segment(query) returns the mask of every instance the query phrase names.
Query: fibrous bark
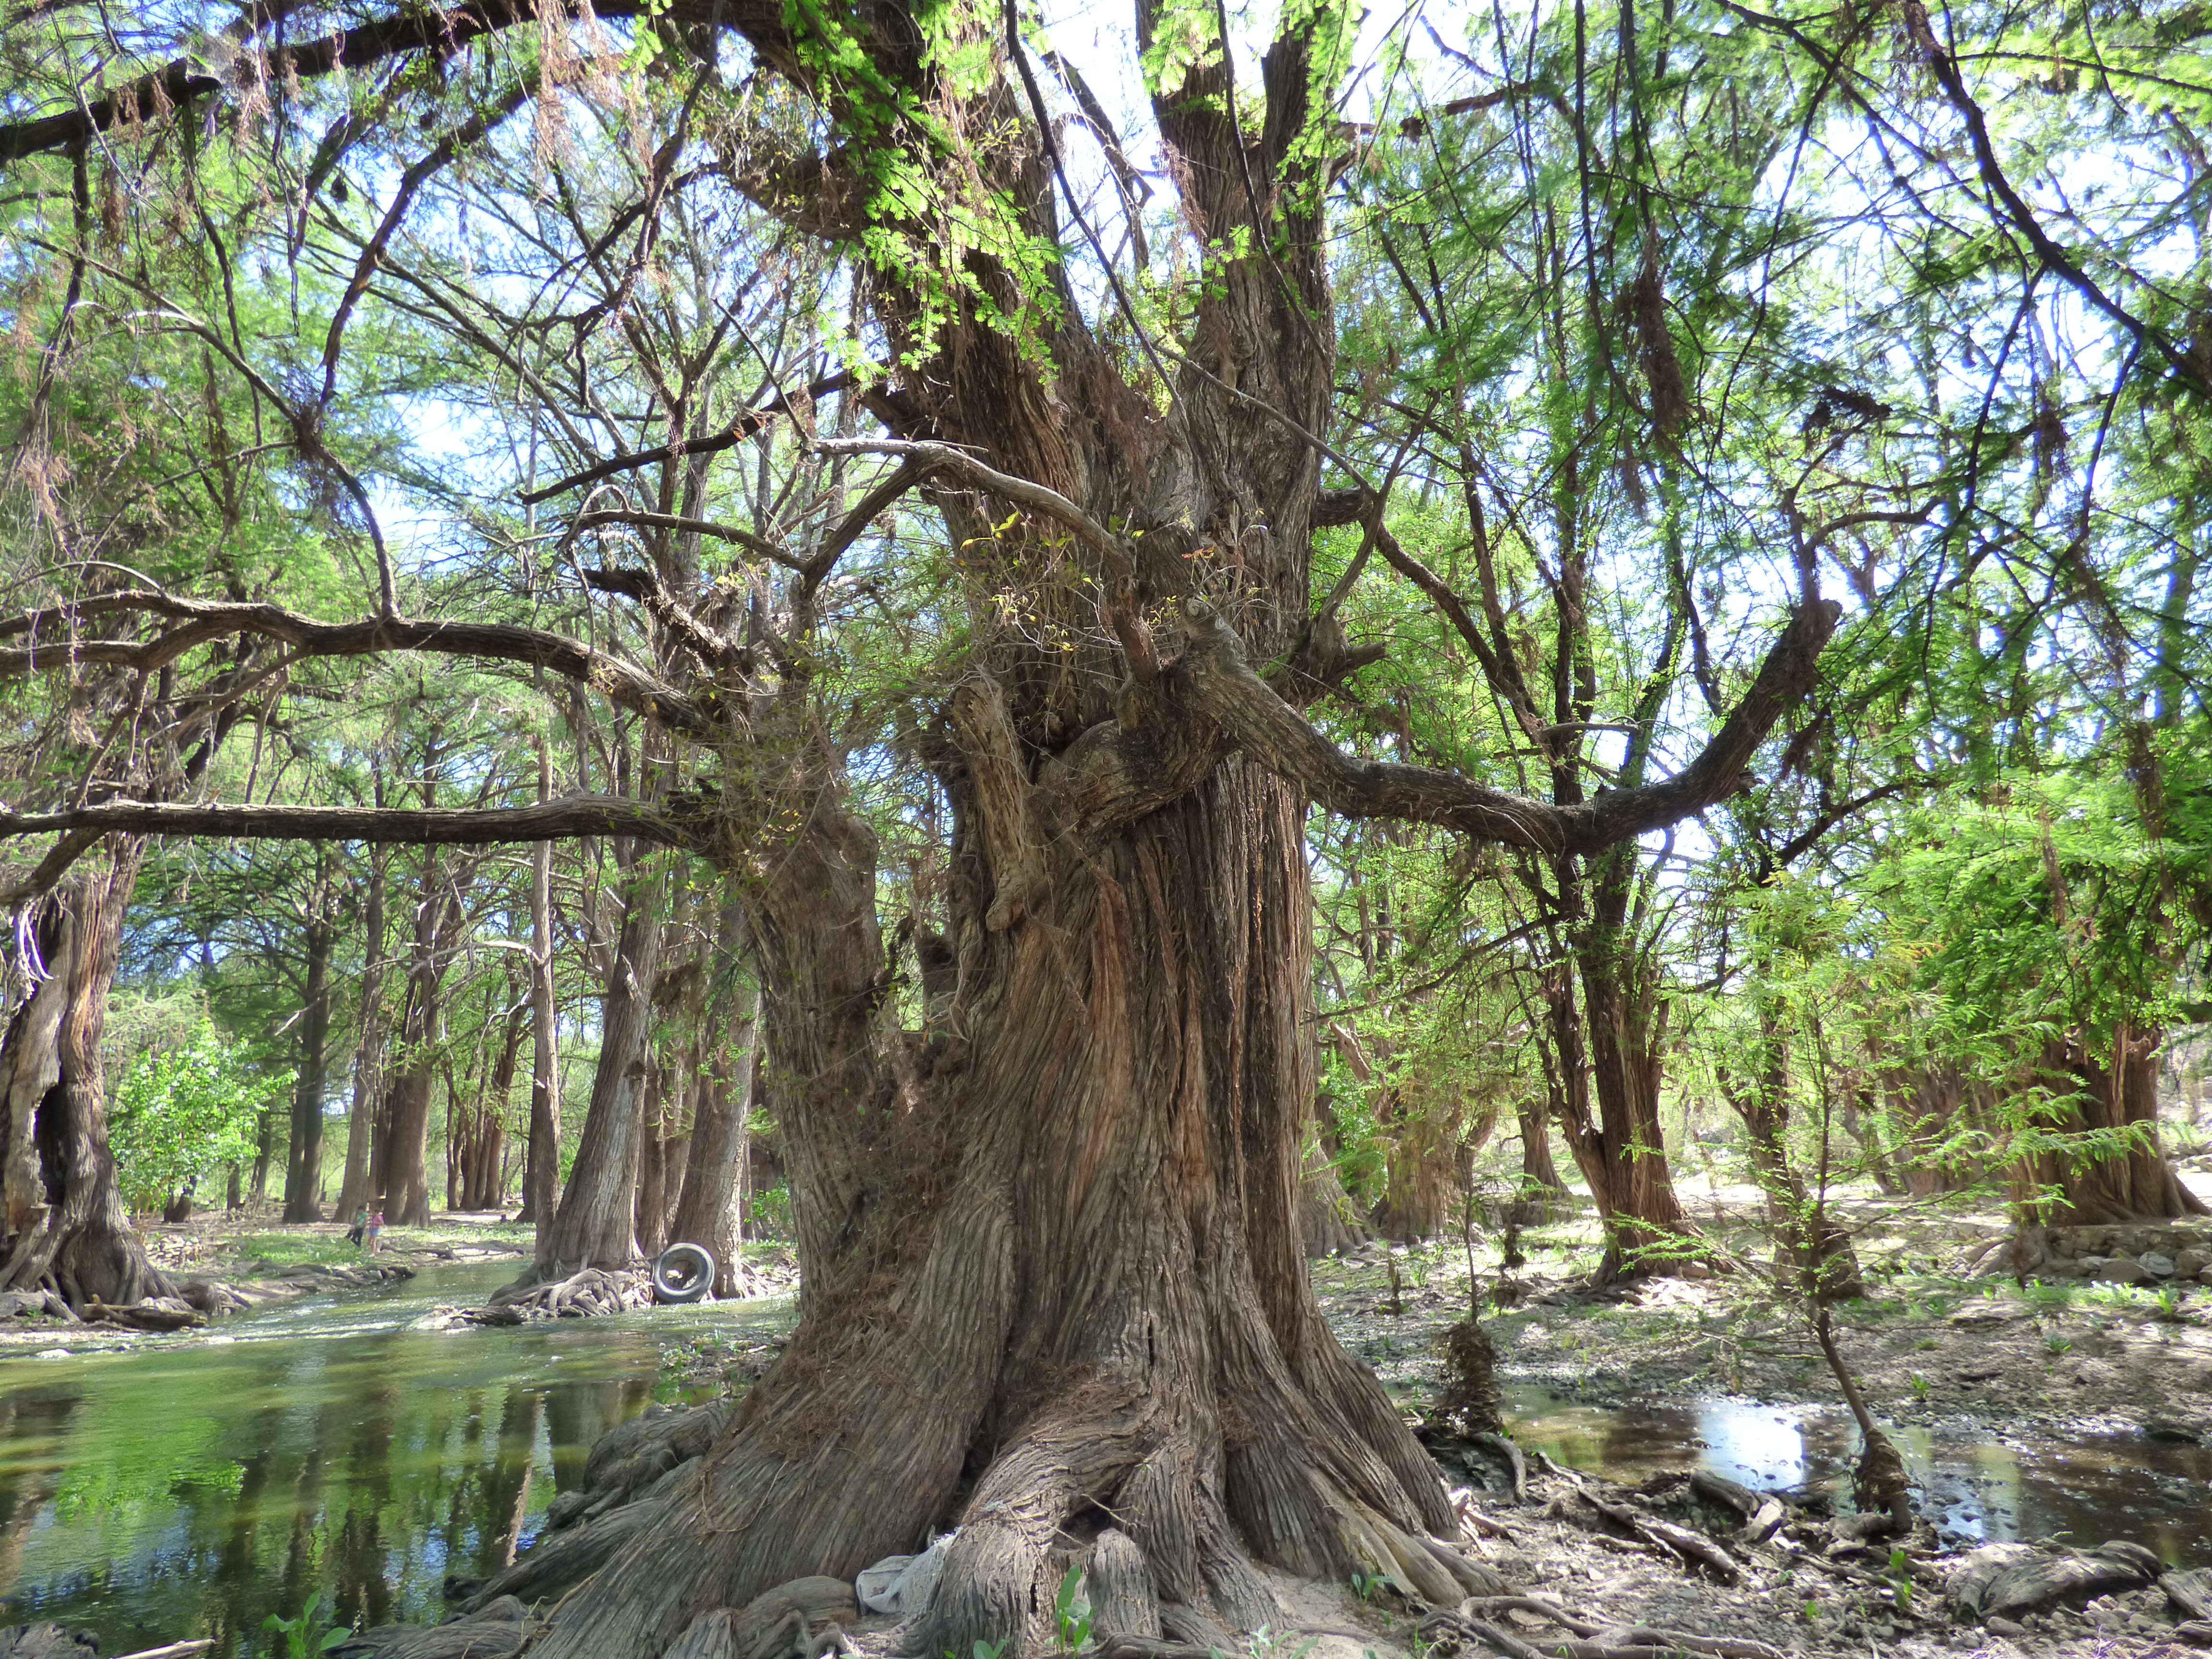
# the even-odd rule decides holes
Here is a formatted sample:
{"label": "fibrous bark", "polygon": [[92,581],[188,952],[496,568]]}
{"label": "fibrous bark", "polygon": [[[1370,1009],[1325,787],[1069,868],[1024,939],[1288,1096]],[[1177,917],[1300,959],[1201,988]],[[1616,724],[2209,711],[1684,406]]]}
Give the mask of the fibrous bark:
{"label": "fibrous bark", "polygon": [[683,1179],[668,1231],[672,1241],[697,1243],[708,1249],[718,1266],[714,1294],[720,1297],[742,1294],[746,1287],[740,1260],[739,1196],[750,1145],[749,1118],[755,1070],[759,990],[752,975],[744,911],[733,891],[724,904],[709,964],[705,1018],[699,1036],[703,1066],[695,1085],[693,1121]]}
{"label": "fibrous bark", "polygon": [[647,1046],[662,935],[662,875],[657,863],[633,870],[602,1006],[599,1059],[577,1154],[556,1211],[538,1225],[534,1270],[540,1278],[559,1278],[586,1267],[620,1269],[637,1261],[634,1202],[642,1133],[642,1100],[648,1057]]}
{"label": "fibrous bark", "polygon": [[2051,1126],[2059,1133],[2122,1130],[2130,1136],[2124,1151],[2069,1154],[2061,1147],[2038,1155],[2022,1173],[2027,1183],[2038,1191],[2056,1189],[2056,1199],[2036,1206],[2038,1220],[2050,1224],[2086,1224],[2175,1218],[2212,1212],[2179,1178],[2159,1141],[2158,1057],[2163,1034],[2123,1021],[2106,1047],[2075,1036],[2052,1042],[2038,1067],[2039,1080],[2052,1097]]}
{"label": "fibrous bark", "polygon": [[100,1037],[116,969],[124,915],[144,852],[135,837],[112,837],[76,866],[60,887],[37,903],[29,930],[41,979],[33,997],[17,1011],[0,1043],[0,1106],[4,1106],[6,1254],[0,1289],[52,1288],[79,1310],[94,1300],[121,1305],[175,1294],[173,1285],[152,1264],[132,1227],[118,1188],[107,1134]]}

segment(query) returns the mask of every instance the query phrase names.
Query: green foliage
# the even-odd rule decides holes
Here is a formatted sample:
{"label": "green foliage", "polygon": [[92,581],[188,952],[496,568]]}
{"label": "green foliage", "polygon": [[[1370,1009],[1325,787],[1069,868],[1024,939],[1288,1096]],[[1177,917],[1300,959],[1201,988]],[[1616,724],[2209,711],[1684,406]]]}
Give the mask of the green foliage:
{"label": "green foliage", "polygon": [[110,1133],[124,1194],[137,1208],[156,1208],[193,1176],[205,1177],[254,1156],[258,1116],[264,1104],[281,1097],[292,1086],[293,1074],[246,1045],[226,1042],[210,1023],[204,1022],[182,1046],[144,1054],[121,1081],[110,1113]]}

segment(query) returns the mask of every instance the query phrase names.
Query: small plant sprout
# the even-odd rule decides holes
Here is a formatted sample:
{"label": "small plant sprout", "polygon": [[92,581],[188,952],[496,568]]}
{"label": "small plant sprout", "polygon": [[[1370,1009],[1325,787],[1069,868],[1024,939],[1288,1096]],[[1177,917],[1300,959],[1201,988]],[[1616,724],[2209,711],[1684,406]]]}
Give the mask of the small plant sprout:
{"label": "small plant sprout", "polygon": [[319,1593],[310,1596],[297,1615],[289,1620],[273,1613],[264,1620],[264,1628],[277,1633],[282,1659],[317,1659],[351,1638],[353,1632],[344,1625],[327,1626]]}
{"label": "small plant sprout", "polygon": [[1894,1605],[1902,1613],[1910,1613],[1913,1591],[1911,1557],[1905,1549],[1899,1547],[1891,1550],[1888,1560],[1888,1573]]}
{"label": "small plant sprout", "polygon": [[1075,1654],[1087,1643],[1091,1633],[1091,1614],[1089,1607],[1078,1602],[1084,1578],[1080,1567],[1071,1566],[1063,1578],[1058,1592],[1055,1609],[1061,1652]]}

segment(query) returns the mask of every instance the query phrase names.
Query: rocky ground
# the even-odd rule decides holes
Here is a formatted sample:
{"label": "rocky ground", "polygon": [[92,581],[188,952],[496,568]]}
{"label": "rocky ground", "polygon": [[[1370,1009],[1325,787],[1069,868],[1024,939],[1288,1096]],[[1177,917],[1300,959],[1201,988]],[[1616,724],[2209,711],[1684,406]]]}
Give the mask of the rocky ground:
{"label": "rocky ground", "polygon": [[[2212,1223],[2051,1234],[2045,1244],[2065,1267],[2021,1285],[2008,1263],[1983,1261],[2005,1231],[2002,1216],[1929,1216],[1867,1231],[1857,1242],[1870,1295],[1835,1310],[1838,1341],[1875,1409],[1894,1422],[1933,1425],[1965,1415],[1992,1428],[2141,1433],[2212,1444],[2212,1287],[2171,1273],[2138,1284],[2080,1277],[2078,1262],[2116,1260],[2115,1237],[2167,1263],[2212,1254]],[[1595,1292],[1584,1282],[1598,1260],[1595,1226],[1579,1215],[1529,1231],[1521,1242],[1527,1264],[1505,1275],[1495,1234],[1477,1238],[1473,1259],[1485,1323],[1499,1351],[1502,1376],[1593,1405],[1720,1395],[1782,1402],[1832,1403],[1838,1395],[1800,1311],[1778,1297],[1747,1251],[1729,1270]],[[1334,1329],[1409,1407],[1430,1399],[1439,1382],[1437,1337],[1468,1310],[1468,1252],[1458,1242],[1413,1250],[1376,1243],[1315,1263],[1315,1277]],[[1733,1218],[1708,1212],[1707,1224],[1726,1242]],[[1511,1280],[1509,1306],[1497,1305],[1500,1279]]]}

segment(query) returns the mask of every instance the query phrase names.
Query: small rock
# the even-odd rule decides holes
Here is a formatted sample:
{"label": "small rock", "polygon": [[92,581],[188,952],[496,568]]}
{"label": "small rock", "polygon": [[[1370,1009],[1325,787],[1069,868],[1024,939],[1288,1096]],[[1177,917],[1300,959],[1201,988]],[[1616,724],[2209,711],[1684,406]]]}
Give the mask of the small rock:
{"label": "small rock", "polygon": [[2142,1270],[2154,1279],[2165,1279],[2174,1277],[2178,1271],[2178,1260],[2158,1253],[2146,1253],[2137,1259]]}
{"label": "small rock", "polygon": [[2026,1637],[2028,1633],[2026,1627],[2012,1620],[2002,1617],[1992,1617],[1985,1621],[1985,1628],[1994,1635],[2015,1638]]}
{"label": "small rock", "polygon": [[2212,1255],[2200,1249],[2191,1248],[2180,1250],[2174,1257],[2176,1277],[2186,1279],[2197,1278],[2209,1267],[2212,1267]]}
{"label": "small rock", "polygon": [[2189,1620],[2175,1626],[2170,1634],[2173,1639],[2193,1646],[2212,1648],[2212,1620]]}

